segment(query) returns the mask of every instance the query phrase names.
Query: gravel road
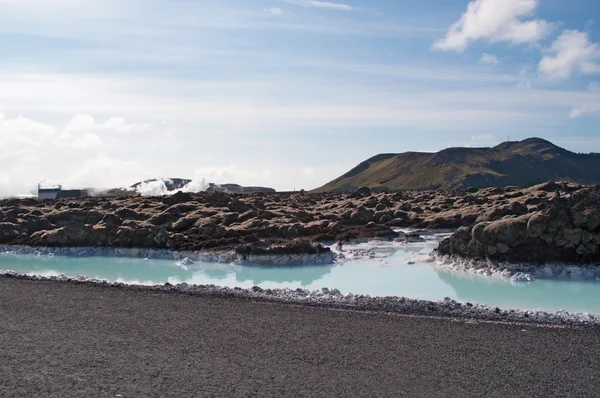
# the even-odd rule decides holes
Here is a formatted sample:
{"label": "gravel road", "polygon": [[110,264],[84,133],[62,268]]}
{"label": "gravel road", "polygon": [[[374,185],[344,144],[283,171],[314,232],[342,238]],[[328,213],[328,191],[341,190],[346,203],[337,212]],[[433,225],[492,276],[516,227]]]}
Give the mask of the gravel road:
{"label": "gravel road", "polygon": [[54,396],[59,397],[99,397],[292,396],[437,397],[489,396],[506,397],[531,396],[600,396],[600,330],[596,328],[572,328],[480,322],[317,308],[256,301],[127,289],[82,284],[0,278],[0,397]]}

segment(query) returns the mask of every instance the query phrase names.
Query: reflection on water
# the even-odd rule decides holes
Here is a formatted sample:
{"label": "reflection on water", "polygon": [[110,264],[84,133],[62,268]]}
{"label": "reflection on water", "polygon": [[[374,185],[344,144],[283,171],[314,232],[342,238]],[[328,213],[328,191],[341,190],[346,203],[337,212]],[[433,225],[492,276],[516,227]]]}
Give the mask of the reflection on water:
{"label": "reflection on water", "polygon": [[290,267],[246,266],[237,266],[235,272],[236,281],[242,283],[247,282],[251,284],[260,286],[265,284],[286,285],[298,283],[304,288],[313,284],[318,281],[324,279],[326,275],[330,273],[334,266],[330,265],[319,266],[293,267],[291,270]]}
{"label": "reflection on water", "polygon": [[229,264],[199,263],[180,266],[176,261],[96,257],[87,258],[22,255],[0,255],[0,269],[47,276],[64,274],[70,276],[84,275],[90,278],[103,279],[128,283],[153,284],[174,283],[205,284],[249,288],[256,285],[266,288],[304,288],[314,290],[324,287],[337,288],[344,293],[367,294],[374,296],[402,296],[419,299],[438,300],[449,297],[459,301],[467,301],[505,308],[535,309],[552,311],[563,310],[600,314],[600,284],[594,282],[537,280],[526,284],[514,284],[507,280],[441,270],[427,260],[433,246],[430,242],[423,244],[415,244],[399,247],[384,247],[378,249],[374,259],[348,262],[343,264],[276,267],[262,266],[240,266]]}
{"label": "reflection on water", "polygon": [[549,311],[556,311],[562,309],[572,312],[588,312],[600,314],[600,283],[590,281],[536,280],[530,283],[514,283],[509,280],[440,270],[438,274],[439,278],[452,288],[457,301],[480,303],[507,308],[528,308]]}

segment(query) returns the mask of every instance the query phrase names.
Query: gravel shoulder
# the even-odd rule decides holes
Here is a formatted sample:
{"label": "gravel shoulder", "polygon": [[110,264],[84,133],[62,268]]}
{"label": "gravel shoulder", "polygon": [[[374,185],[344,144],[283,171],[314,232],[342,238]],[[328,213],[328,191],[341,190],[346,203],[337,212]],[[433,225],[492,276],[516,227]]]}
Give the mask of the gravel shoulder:
{"label": "gravel shoulder", "polygon": [[131,397],[198,396],[462,396],[600,396],[600,330],[594,327],[578,328],[485,322],[320,308],[232,298],[190,295],[148,290],[141,291],[96,285],[0,278],[0,397],[39,396]]}

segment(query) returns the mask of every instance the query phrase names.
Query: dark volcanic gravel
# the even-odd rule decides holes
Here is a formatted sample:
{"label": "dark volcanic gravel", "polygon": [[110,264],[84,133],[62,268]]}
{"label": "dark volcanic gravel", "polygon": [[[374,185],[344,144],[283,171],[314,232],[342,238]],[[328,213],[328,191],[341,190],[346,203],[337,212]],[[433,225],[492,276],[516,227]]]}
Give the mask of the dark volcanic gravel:
{"label": "dark volcanic gravel", "polygon": [[0,278],[0,397],[53,396],[111,397],[218,396],[424,396],[498,396],[600,396],[600,330],[594,327],[576,328],[487,323],[306,307],[222,297],[197,296],[149,290],[145,291],[81,284]]}

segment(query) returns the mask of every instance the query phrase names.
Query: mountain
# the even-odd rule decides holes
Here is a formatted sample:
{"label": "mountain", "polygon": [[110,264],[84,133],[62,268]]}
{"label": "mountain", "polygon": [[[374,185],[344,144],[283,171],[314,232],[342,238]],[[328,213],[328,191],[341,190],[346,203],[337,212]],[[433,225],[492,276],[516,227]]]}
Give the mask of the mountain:
{"label": "mountain", "polygon": [[266,187],[248,186],[241,186],[237,184],[218,184],[210,183],[207,192],[215,192],[217,191],[231,193],[255,193],[259,192],[264,193],[275,193],[276,191],[275,189]]}
{"label": "mountain", "polygon": [[456,189],[517,186],[526,187],[553,180],[568,181],[583,184],[600,184],[600,154],[578,154],[559,147],[548,141],[538,138],[530,138],[522,141],[506,142],[491,148],[449,148],[436,153],[409,152],[398,154],[380,154],[363,162],[342,176],[315,190],[315,192],[343,192],[366,186],[375,190],[403,190]]}

